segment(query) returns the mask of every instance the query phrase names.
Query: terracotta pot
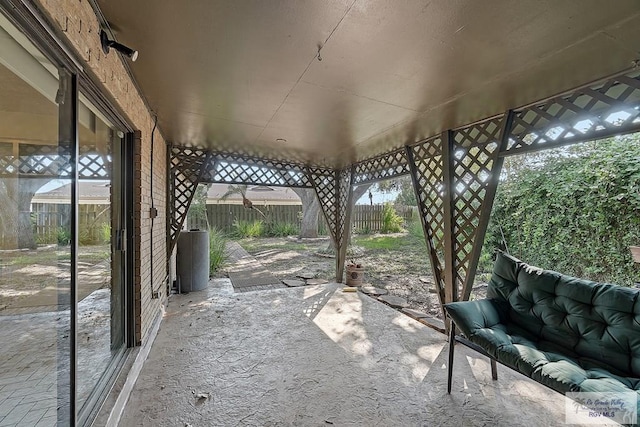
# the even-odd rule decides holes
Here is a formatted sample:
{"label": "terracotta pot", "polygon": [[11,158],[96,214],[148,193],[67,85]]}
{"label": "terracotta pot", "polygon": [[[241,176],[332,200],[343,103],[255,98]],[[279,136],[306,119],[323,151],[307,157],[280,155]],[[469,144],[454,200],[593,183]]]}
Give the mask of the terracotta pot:
{"label": "terracotta pot", "polygon": [[346,266],[346,286],[362,286],[364,279],[364,267],[357,267],[352,264]]}

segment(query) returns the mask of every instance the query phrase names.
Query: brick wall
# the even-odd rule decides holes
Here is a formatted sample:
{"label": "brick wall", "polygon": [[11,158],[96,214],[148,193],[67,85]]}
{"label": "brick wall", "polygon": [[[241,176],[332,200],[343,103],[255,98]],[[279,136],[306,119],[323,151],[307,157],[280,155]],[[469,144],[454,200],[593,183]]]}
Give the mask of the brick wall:
{"label": "brick wall", "polygon": [[[151,178],[151,132],[153,128],[153,119],[125,69],[119,55],[113,50],[108,56],[102,53],[99,38],[100,27],[97,17],[87,0],[39,0],[39,6],[54,27],[58,28],[66,45],[76,52],[88,75],[103,89],[103,93],[138,131],[136,140],[134,165],[135,171],[134,201],[136,242],[135,247],[135,304],[136,342],[141,343],[145,339],[152,324],[166,298],[165,278],[166,274],[166,142],[157,130],[154,135],[153,164],[153,178]],[[158,216],[152,221],[150,216],[151,200],[158,211]],[[152,289],[160,292],[160,298],[152,298]],[[153,228],[153,248],[150,247]]]}

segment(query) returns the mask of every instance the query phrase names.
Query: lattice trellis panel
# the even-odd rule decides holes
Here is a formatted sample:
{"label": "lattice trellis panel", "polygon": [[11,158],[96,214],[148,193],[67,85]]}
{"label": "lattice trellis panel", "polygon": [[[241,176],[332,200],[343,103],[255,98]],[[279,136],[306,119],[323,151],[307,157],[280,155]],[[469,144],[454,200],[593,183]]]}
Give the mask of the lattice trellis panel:
{"label": "lattice trellis panel", "polygon": [[404,175],[409,174],[409,169],[406,152],[403,148],[376,157],[359,162],[354,165],[354,185],[358,185],[392,178]]}
{"label": "lattice trellis panel", "polygon": [[[111,152],[100,153],[95,146],[87,145],[80,145],[78,164],[78,170],[79,178],[84,179],[110,179],[110,175],[112,166]],[[110,144],[108,144],[106,148],[110,151]]]}
{"label": "lattice trellis panel", "polygon": [[[31,176],[41,178],[70,178],[71,168],[69,155],[61,152],[61,147],[54,145],[19,143],[0,143],[0,176],[14,176],[18,175],[25,179]],[[78,161],[78,176],[83,179],[110,179],[111,160],[107,153],[98,153],[94,146],[82,145]],[[17,150],[18,156],[13,154]]]}
{"label": "lattice trellis panel", "polygon": [[496,118],[458,130],[453,131],[453,154],[452,158],[453,188],[451,193],[452,199],[452,238],[454,286],[455,291],[465,289],[469,285],[467,279],[471,277],[469,270],[474,244],[478,236],[478,226],[488,190],[493,174],[501,171],[493,171],[499,152],[499,141],[501,130],[502,118]]}
{"label": "lattice trellis panel", "polygon": [[53,177],[70,176],[71,169],[68,156],[60,156],[58,146],[50,145],[24,144],[19,144],[19,156],[17,160],[17,173],[21,176]]}
{"label": "lattice trellis panel", "polygon": [[510,155],[611,136],[640,130],[640,70],[629,74],[615,77],[597,85],[580,89],[565,95],[555,97],[545,102],[521,109],[516,110],[510,138],[505,152]]}
{"label": "lattice trellis panel", "polygon": [[15,174],[17,170],[17,162],[15,157],[13,153],[13,144],[5,142],[0,142],[0,176],[10,176]]}
{"label": "lattice trellis panel", "polygon": [[309,179],[312,183],[317,195],[331,235],[338,253],[336,260],[336,280],[341,282],[344,269],[344,261],[349,235],[350,209],[352,194],[352,176],[351,169],[336,171],[328,169],[309,168],[308,173]]}
{"label": "lattice trellis panel", "polygon": [[169,226],[169,252],[171,252],[176,244],[179,233],[186,218],[189,207],[198,185],[210,159],[210,154],[201,149],[185,147],[172,147],[170,159],[170,194],[169,213],[170,217]]}
{"label": "lattice trellis panel", "polygon": [[428,247],[430,261],[441,304],[444,304],[444,253],[445,213],[443,203],[444,192],[445,188],[442,149],[442,139],[438,137],[407,147],[407,152],[410,164],[412,177],[426,241]]}
{"label": "lattice trellis panel", "polygon": [[227,154],[215,154],[215,167],[209,167],[203,178],[203,182],[217,183],[263,185],[310,188],[312,185],[306,173],[306,167],[293,163],[289,163],[263,159],[245,158],[237,155]]}

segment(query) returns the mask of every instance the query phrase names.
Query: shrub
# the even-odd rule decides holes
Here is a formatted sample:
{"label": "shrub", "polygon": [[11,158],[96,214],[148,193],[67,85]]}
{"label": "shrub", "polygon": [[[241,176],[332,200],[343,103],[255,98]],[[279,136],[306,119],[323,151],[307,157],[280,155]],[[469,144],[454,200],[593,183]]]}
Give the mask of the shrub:
{"label": "shrub", "polygon": [[69,245],[71,239],[71,235],[70,230],[67,229],[63,227],[59,227],[57,231],[57,240],[58,246],[65,246]]}
{"label": "shrub", "polygon": [[382,218],[382,222],[381,233],[393,233],[402,231],[403,218],[398,215],[395,210],[393,206],[389,203],[385,203],[383,207]]}
{"label": "shrub", "polygon": [[357,229],[354,229],[353,232],[354,235],[362,235],[360,236],[370,235],[372,234],[370,228],[371,227],[366,226],[365,227]]}
{"label": "shrub", "polygon": [[226,235],[219,229],[214,227],[209,229],[209,254],[210,276],[214,274],[224,263],[226,260],[225,248],[227,240]]}
{"label": "shrub", "polygon": [[[499,187],[485,243],[485,253],[502,244],[502,234],[511,253],[531,264],[591,280],[617,283],[623,285],[632,285],[639,275],[627,247],[640,243],[640,143],[637,136],[626,136],[554,150],[537,162],[530,161],[514,171]],[[485,254],[483,260],[490,256]]]}
{"label": "shrub", "polygon": [[255,237],[261,237],[264,233],[264,223],[260,220],[249,221],[243,220],[234,220],[233,224],[234,232],[233,232],[235,236],[240,238]]}
{"label": "shrub", "polygon": [[299,228],[295,224],[283,222],[273,222],[268,225],[266,233],[268,236],[279,237],[286,237],[292,235],[297,235],[299,232]]}

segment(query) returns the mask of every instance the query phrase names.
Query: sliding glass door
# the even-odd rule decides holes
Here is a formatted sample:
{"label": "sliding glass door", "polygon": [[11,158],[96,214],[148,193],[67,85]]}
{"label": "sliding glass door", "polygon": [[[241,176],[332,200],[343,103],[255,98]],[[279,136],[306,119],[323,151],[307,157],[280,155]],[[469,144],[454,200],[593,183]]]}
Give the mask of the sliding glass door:
{"label": "sliding glass door", "polygon": [[79,92],[77,76],[44,54],[5,16],[0,13],[0,426],[63,426],[90,423],[110,387],[125,354],[127,330],[130,326],[127,291],[127,233],[125,222],[129,208],[126,204],[125,135],[104,110],[93,103],[90,96]]}
{"label": "sliding glass door", "polygon": [[125,296],[124,289],[126,268],[124,215],[126,208],[123,195],[123,153],[124,135],[82,94],[78,106],[79,153],[78,162],[78,263],[77,298],[78,302],[77,323],[77,399],[82,419],[89,416],[99,400],[107,380],[125,346]]}

